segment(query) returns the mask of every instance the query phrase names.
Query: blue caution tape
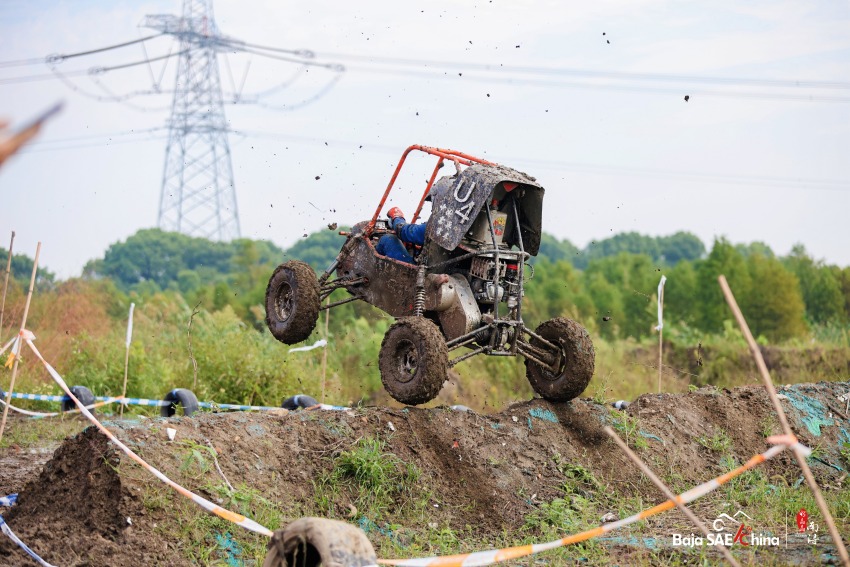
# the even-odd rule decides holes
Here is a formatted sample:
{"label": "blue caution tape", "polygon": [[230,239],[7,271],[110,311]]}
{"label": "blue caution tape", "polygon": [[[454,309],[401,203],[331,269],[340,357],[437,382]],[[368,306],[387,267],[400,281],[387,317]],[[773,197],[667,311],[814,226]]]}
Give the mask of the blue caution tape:
{"label": "blue caution tape", "polygon": [[[0,515],[0,530],[37,562],[44,567],[55,567],[44,560],[15,535],[6,523],[4,519]],[[16,502],[17,498],[17,494],[13,494],[4,497],[0,497],[0,506],[10,506]]]}
{"label": "blue caution tape", "polygon": [[[117,398],[101,396],[96,396],[95,399],[101,401],[117,401],[125,405],[132,405],[155,406],[161,407],[162,406],[170,406],[172,402],[161,400],[157,400],[138,398]],[[70,399],[67,396],[63,396],[63,401]]]}
{"label": "blue caution tape", "polygon": [[[127,398],[100,396],[96,396],[94,400],[105,402],[118,402],[127,405],[137,405],[163,407],[172,405],[170,401],[139,398]],[[198,402],[199,407],[210,409],[224,409],[242,411],[269,411],[282,409],[280,407],[231,404],[212,402]],[[36,401],[65,402],[71,399],[65,395],[50,395],[13,392],[11,398]],[[318,409],[332,411],[342,411],[349,410],[349,407],[324,404],[319,404],[313,408],[307,409]],[[47,415],[58,415],[56,414],[43,414]]]}

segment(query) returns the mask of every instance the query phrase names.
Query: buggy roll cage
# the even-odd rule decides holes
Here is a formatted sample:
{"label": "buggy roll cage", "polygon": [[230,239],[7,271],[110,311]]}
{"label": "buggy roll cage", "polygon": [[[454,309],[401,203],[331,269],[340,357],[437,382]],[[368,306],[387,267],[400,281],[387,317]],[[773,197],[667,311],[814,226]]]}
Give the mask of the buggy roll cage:
{"label": "buggy roll cage", "polygon": [[431,175],[410,223],[416,223],[426,198],[429,193],[439,171],[443,166],[446,160],[452,161],[459,173],[461,165],[468,166],[477,163],[488,165],[496,165],[492,162],[454,150],[437,148],[415,144],[408,147],[403,153],[374,214],[364,231],[367,237],[371,236],[378,218],[391,191],[403,165],[408,155],[415,150],[439,157],[438,161]]}

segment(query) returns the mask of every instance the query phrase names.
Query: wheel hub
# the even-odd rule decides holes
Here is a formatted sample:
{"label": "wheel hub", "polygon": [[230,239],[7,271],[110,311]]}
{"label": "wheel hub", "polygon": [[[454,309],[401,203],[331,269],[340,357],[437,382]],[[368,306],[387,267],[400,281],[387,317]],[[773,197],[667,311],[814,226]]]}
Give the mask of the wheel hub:
{"label": "wheel hub", "polygon": [[405,340],[399,342],[397,353],[397,358],[399,365],[401,371],[399,381],[403,383],[410,382],[415,376],[418,366],[418,349],[412,342]]}
{"label": "wheel hub", "polygon": [[281,321],[286,321],[290,316],[292,312],[292,305],[293,291],[291,286],[286,283],[282,283],[275,297],[274,305],[277,315]]}

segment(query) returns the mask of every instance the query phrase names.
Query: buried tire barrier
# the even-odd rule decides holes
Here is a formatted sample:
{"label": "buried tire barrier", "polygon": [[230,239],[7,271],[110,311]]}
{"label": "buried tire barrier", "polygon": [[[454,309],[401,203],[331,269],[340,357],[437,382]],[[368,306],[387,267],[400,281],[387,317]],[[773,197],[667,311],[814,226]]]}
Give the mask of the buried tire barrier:
{"label": "buried tire barrier", "polygon": [[304,409],[314,407],[321,404],[314,398],[310,396],[302,394],[299,394],[285,399],[282,403],[280,407],[291,411],[299,409]]}
{"label": "buried tire barrier", "polygon": [[364,567],[377,565],[377,557],[371,544],[363,531],[342,521],[313,517],[297,519],[281,530],[275,531],[268,545],[269,550],[263,563],[263,567],[316,567],[320,565],[327,567]]}
{"label": "buried tire barrier", "polygon": [[[86,387],[77,385],[70,388],[71,393],[80,401],[83,406],[89,406],[95,403],[95,397],[91,391]],[[69,397],[65,396],[61,403],[61,411],[65,412],[77,409],[77,407],[73,400]]]}
{"label": "buried tire barrier", "polygon": [[199,403],[194,393],[188,389],[176,388],[167,393],[163,400],[165,402],[171,402],[167,405],[161,406],[160,412],[162,417],[173,417],[177,411],[178,406],[183,408],[183,415],[188,417],[199,409]]}

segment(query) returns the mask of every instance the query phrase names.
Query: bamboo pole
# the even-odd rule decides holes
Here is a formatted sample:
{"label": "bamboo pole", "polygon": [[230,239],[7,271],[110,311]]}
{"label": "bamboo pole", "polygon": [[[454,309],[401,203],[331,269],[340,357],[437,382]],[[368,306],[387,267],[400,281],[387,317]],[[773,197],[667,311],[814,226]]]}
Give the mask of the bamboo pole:
{"label": "bamboo pole", "polygon": [[[330,309],[329,307],[324,310],[326,315],[325,320],[324,338],[326,343],[323,349],[322,368],[321,403],[325,403],[326,375],[327,363],[327,358],[329,331],[328,333],[329,325],[329,317]],[[328,297],[326,305],[330,305],[330,298]]]}
{"label": "bamboo pole", "polygon": [[[748,344],[764,383],[766,389],[776,412],[785,435],[794,436],[777,394],[765,362],[724,275],[720,275],[718,279],[725,298],[731,309]],[[804,455],[798,449],[791,449],[798,463],[828,527],[829,532],[844,566],[850,567],[850,557],[827,505],[822,495]]]}
{"label": "bamboo pole", "polygon": [[2,304],[0,304],[0,337],[3,337],[3,322],[8,283],[11,269],[11,262],[13,254],[13,245],[15,236],[15,232],[11,231],[11,239],[8,254],[7,264],[4,279],[2,298]]}
{"label": "bamboo pole", "polygon": [[5,428],[9,406],[11,402],[11,397],[13,392],[23,343],[22,336],[25,329],[27,319],[35,282],[41,246],[41,242],[38,242],[32,270],[31,278],[21,324],[17,346],[17,355],[14,359],[10,384],[8,392],[6,394],[6,402],[4,406],[2,417],[2,421],[0,421],[0,441],[2,441],[3,435]]}
{"label": "bamboo pole", "polygon": [[[618,446],[663,493],[670,501],[674,502],[681,512],[708,538],[711,534],[707,526],[683,503],[681,498],[673,493],[634,452],[620,439],[610,426],[606,426],[604,430]],[[736,567],[740,567],[739,563],[732,555],[728,548],[724,545],[716,546],[723,555],[727,562]]]}

